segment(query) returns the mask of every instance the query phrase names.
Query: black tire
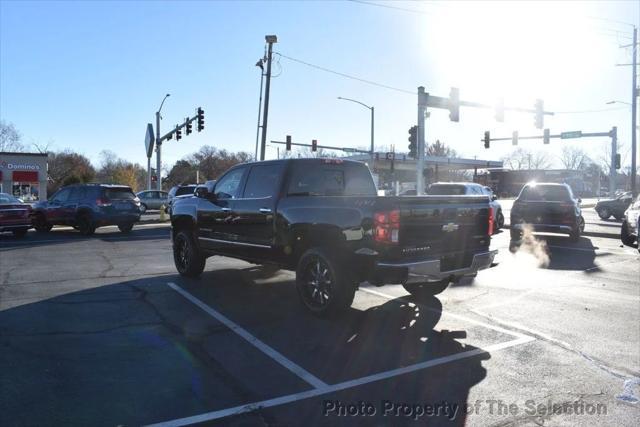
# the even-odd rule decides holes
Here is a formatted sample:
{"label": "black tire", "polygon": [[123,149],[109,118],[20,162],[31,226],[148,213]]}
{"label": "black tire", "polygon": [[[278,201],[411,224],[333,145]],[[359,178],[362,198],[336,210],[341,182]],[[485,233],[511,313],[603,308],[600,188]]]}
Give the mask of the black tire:
{"label": "black tire", "polygon": [[24,227],[26,228],[21,228],[12,230],[13,235],[18,238],[22,238],[27,234],[28,230],[28,228]]}
{"label": "black tire", "polygon": [[624,214],[615,214],[613,215],[616,220],[620,221],[624,219]]}
{"label": "black tire", "polygon": [[180,275],[188,277],[197,277],[203,272],[206,261],[206,257],[201,252],[195,241],[192,233],[183,229],[175,235],[173,242],[173,253],[175,265]]}
{"label": "black tire", "polygon": [[498,230],[504,227],[504,223],[505,219],[503,214],[501,210],[497,212],[498,213],[495,225],[495,230]]}
{"label": "black tire", "polygon": [[89,236],[95,233],[96,228],[91,218],[88,214],[81,214],[76,221],[76,226],[80,233],[84,236]]}
{"label": "black tire", "polygon": [[450,283],[450,279],[446,279],[436,282],[419,283],[407,284],[403,284],[404,289],[412,295],[418,298],[422,298],[427,297],[434,296],[441,293],[448,287]]}
{"label": "black tire", "polygon": [[147,211],[147,207],[143,202],[140,206],[140,211],[141,213],[145,213]]}
{"label": "black tire", "polygon": [[578,242],[580,238],[581,233],[578,225],[578,228],[574,229],[573,230],[569,235],[571,241],[574,242]]}
{"label": "black tire", "polygon": [[597,211],[597,212],[599,216],[602,220],[606,220],[610,218],[611,214],[611,212],[607,209],[609,208],[601,208],[601,209]]}
{"label": "black tire", "polygon": [[337,255],[320,248],[313,248],[308,250],[300,257],[296,271],[296,286],[299,297],[304,306],[315,315],[325,317],[344,311],[350,307],[354,298],[357,283],[349,273],[345,264]]}
{"label": "black tire", "polygon": [[519,230],[515,229],[511,228],[513,229],[510,229],[510,237],[512,241],[517,241],[521,240],[522,236],[522,232]]}
{"label": "black tire", "polygon": [[130,233],[134,225],[133,223],[129,223],[125,224],[119,224],[118,226],[119,230],[123,233]]}
{"label": "black tire", "polygon": [[33,225],[37,232],[48,232],[52,229],[53,225],[48,223],[44,215],[45,214],[39,213],[37,214],[36,214],[33,220]]}
{"label": "black tire", "polygon": [[584,232],[585,226],[585,221],[583,217],[581,215],[578,220],[578,227],[581,234]]}
{"label": "black tire", "polygon": [[634,236],[629,233],[628,226],[627,222],[626,221],[622,223],[620,239],[622,243],[625,245],[629,246],[633,245],[633,244],[635,240],[635,236]]}

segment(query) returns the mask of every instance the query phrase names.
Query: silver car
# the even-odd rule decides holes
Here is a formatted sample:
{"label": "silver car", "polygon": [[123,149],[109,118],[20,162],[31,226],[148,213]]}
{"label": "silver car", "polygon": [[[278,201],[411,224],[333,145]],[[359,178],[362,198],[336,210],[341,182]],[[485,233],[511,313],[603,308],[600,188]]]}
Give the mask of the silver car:
{"label": "silver car", "polygon": [[[638,240],[639,236],[640,220],[640,194],[630,205],[625,212],[623,222],[621,228],[621,242],[626,245],[631,245]],[[640,244],[639,246],[639,252],[640,250]]]}
{"label": "silver car", "polygon": [[168,205],[168,193],[164,191],[146,190],[146,191],[137,192],[137,196],[140,200],[141,205],[140,208],[143,213],[147,210],[158,210],[163,204],[166,208]]}

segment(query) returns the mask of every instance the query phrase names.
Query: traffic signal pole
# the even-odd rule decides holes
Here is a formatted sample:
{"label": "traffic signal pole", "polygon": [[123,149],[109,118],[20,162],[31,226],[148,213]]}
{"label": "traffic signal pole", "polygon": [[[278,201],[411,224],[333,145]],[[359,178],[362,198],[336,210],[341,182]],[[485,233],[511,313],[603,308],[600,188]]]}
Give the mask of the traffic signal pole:
{"label": "traffic signal pole", "polygon": [[425,161],[425,119],[427,112],[427,100],[429,95],[425,92],[425,88],[421,85],[418,89],[418,109],[417,126],[418,126],[417,133],[417,151],[416,174],[416,195],[424,195],[424,177],[423,173]]}
{"label": "traffic signal pole", "polygon": [[637,52],[638,48],[637,27],[634,26],[633,36],[632,57],[632,117],[631,124],[632,146],[631,175],[631,189],[634,197],[638,194],[637,183],[636,185],[637,173],[637,115],[637,100],[638,96],[637,77]]}
{"label": "traffic signal pole", "polygon": [[[160,137],[160,111],[156,111],[156,166],[157,186],[157,190],[160,191],[162,190],[161,173],[161,152],[162,140]],[[149,180],[151,179],[149,176]]]}

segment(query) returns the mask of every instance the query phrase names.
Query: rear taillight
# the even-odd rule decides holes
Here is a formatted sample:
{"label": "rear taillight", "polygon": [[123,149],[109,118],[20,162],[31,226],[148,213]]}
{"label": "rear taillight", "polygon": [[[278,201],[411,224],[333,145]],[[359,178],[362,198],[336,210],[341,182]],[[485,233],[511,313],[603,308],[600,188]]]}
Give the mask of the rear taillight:
{"label": "rear taillight", "polygon": [[490,237],[493,233],[494,229],[494,219],[493,208],[491,207],[489,207],[488,214],[488,229],[487,233]]}
{"label": "rear taillight", "polygon": [[98,198],[96,201],[96,205],[99,207],[107,207],[112,205],[111,201],[109,199],[103,198]]}
{"label": "rear taillight", "polygon": [[393,210],[386,212],[378,212],[374,214],[374,225],[373,229],[374,239],[376,242],[388,244],[397,244],[399,240],[400,218],[400,210]]}

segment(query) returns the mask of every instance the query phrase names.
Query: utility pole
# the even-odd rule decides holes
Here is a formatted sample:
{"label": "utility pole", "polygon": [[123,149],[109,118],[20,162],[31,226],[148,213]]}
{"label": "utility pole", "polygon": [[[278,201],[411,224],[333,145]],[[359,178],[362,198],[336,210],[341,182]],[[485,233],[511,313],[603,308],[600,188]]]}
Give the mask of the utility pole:
{"label": "utility pole", "polygon": [[417,145],[416,190],[416,195],[424,195],[424,175],[423,175],[425,160],[425,117],[427,113],[427,99],[429,95],[425,92],[425,88],[421,85],[418,89],[418,112],[417,123],[418,127],[417,134]]}
{"label": "utility pole", "polygon": [[161,174],[161,150],[162,140],[160,134],[160,128],[161,112],[163,105],[165,101],[170,95],[168,92],[163,99],[157,112],[156,113],[156,157],[157,163],[156,167],[157,185],[157,190],[160,191],[162,190]]}
{"label": "utility pole", "polygon": [[616,171],[616,165],[617,143],[617,127],[614,126],[611,131],[611,159],[609,179],[609,196],[612,197],[615,191]]}
{"label": "utility pole", "polygon": [[632,57],[632,117],[631,124],[632,146],[631,177],[631,188],[634,198],[638,193],[636,184],[637,170],[637,164],[636,160],[637,154],[637,135],[636,122],[638,90],[637,85],[637,51],[638,47],[637,32],[637,27],[634,26],[633,34]]}
{"label": "utility pole", "polygon": [[266,35],[265,39],[268,45],[267,60],[267,66],[266,83],[265,92],[264,111],[262,127],[262,134],[260,156],[260,160],[264,160],[265,158],[266,143],[268,118],[269,103],[270,89],[271,71],[272,65],[272,47],[274,43],[277,43],[277,35]]}
{"label": "utility pole", "polygon": [[264,62],[267,58],[262,58],[256,63],[256,67],[259,67],[261,71],[260,89],[259,100],[259,107],[258,114],[256,135],[255,152],[254,161],[258,160],[259,137],[261,125],[260,124],[262,104],[263,85],[265,76],[264,71]]}
{"label": "utility pole", "polygon": [[373,106],[370,108],[371,112],[371,145],[370,149],[371,153],[371,159],[373,164],[374,156],[374,108]]}

